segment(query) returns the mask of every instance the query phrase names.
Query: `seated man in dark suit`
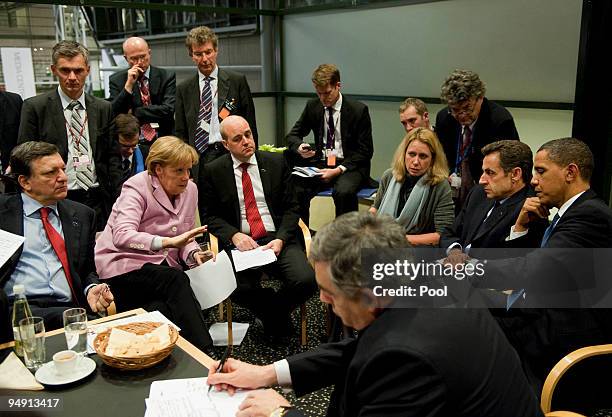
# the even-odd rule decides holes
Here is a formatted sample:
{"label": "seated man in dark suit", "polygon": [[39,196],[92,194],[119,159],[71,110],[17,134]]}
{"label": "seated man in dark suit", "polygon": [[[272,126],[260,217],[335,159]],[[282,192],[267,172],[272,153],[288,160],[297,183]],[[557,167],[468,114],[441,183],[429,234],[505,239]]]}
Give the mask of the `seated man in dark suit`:
{"label": "seated man in dark suit", "polygon": [[482,163],[481,148],[494,141],[505,139],[519,139],[518,133],[512,115],[502,106],[485,98],[486,88],[484,83],[477,74],[468,70],[454,70],[444,82],[441,88],[441,94],[442,100],[449,105],[437,113],[435,130],[444,148],[452,175],[457,178],[451,184],[455,191],[456,199],[455,204],[456,214],[462,208],[468,193],[479,177]]}
{"label": "seated man in dark suit", "polygon": [[[373,153],[373,146],[371,120],[367,106],[344,96],[340,93],[341,86],[339,69],[334,64],[321,64],[314,70],[311,81],[319,97],[308,101],[300,117],[286,137],[289,158],[294,164],[304,166],[315,166],[322,169],[322,175],[318,178],[308,178],[302,181],[292,178],[296,182],[302,219],[308,223],[310,200],[324,187],[333,184],[333,198],[337,216],[347,212],[359,210],[357,194],[360,188],[368,183],[370,172],[370,164]],[[314,136],[315,142],[314,147],[302,141],[312,132]]]}
{"label": "seated man in dark suit", "polygon": [[[468,310],[397,308],[392,297],[376,297],[372,289],[374,280],[362,274],[362,249],[375,249],[377,253],[390,248],[404,248],[408,246],[404,230],[389,217],[377,217],[364,213],[349,213],[338,218],[317,233],[311,246],[311,259],[314,263],[321,300],[330,305],[343,322],[359,331],[359,338],[324,345],[266,366],[257,366],[231,359],[226,362],[222,373],[215,373],[212,365],[208,381],[219,389],[241,387],[256,388],[275,385],[292,388],[298,396],[332,385],[334,389],[327,416],[461,416],[480,417],[541,416],[539,406],[521,370],[519,361],[506,339],[486,310],[480,309]],[[242,404],[237,416],[301,416],[301,412],[291,408],[288,401],[274,390],[252,392]]]}
{"label": "seated man in dark suit", "polygon": [[115,119],[113,123],[113,133],[116,139],[119,144],[122,161],[123,176],[122,177],[122,183],[132,176],[145,170],[145,163],[149,147],[145,146],[141,148],[139,144],[139,139],[140,125],[137,118],[130,114],[120,114]]}
{"label": "seated man in dark suit", "polygon": [[110,76],[109,80],[110,100],[112,104],[114,115],[123,114],[130,112],[137,118],[140,124],[139,138],[144,147],[148,147],[158,137],[174,134],[174,112],[176,89],[176,77],[174,72],[150,65],[151,57],[151,51],[146,41],[139,37],[130,37],[123,42],[123,54],[130,68],[118,72]]}
{"label": "seated man in dark suit", "polygon": [[[472,248],[504,248],[508,246],[508,230],[514,223],[520,212],[526,198],[535,196],[533,188],[529,185],[532,177],[533,157],[529,146],[524,143],[513,140],[503,140],[488,144],[482,148],[483,160],[479,185],[472,188],[460,213],[455,219],[452,227],[446,229],[441,236],[440,246],[445,249],[450,258],[469,253]],[[542,235],[547,225],[546,219],[535,223],[529,241],[523,243],[523,247],[539,247]],[[473,257],[479,257],[473,253]]]}
{"label": "seated man in dark suit", "polygon": [[[251,269],[237,273],[238,288],[232,297],[240,304],[252,310],[256,316],[262,320],[265,332],[271,336],[284,336],[290,332],[290,314],[292,310],[312,296],[315,290],[314,271],[308,263],[304,252],[296,237],[299,217],[295,198],[288,181],[289,171],[282,154],[256,151],[253,137],[248,122],[240,116],[229,116],[220,124],[223,143],[229,152],[204,166],[200,171],[198,183],[200,213],[203,217],[202,223],[208,225],[208,230],[219,238],[219,242],[225,247],[233,246],[242,251],[252,250],[261,245],[266,249],[273,249],[278,261],[255,270]],[[276,293],[270,288],[260,288],[261,271],[271,274],[283,280],[283,287]]]}
{"label": "seated man in dark suit", "polygon": [[67,191],[67,181],[66,168],[56,146],[43,142],[26,142],[15,147],[10,157],[11,174],[18,182],[21,193],[0,195],[0,229],[26,237],[23,246],[0,269],[0,285],[12,301],[14,285],[23,283],[33,315],[44,317],[46,329],[62,328],[62,311],[72,307],[83,307],[94,313],[106,310],[113,298],[112,294],[106,285],[99,284],[94,263],[95,216],[93,210],[81,204],[66,199]]}
{"label": "seated man in dark suit", "polygon": [[581,347],[612,342],[612,331],[609,308],[573,308],[584,305],[585,296],[597,278],[594,271],[600,260],[593,259],[594,253],[584,248],[612,248],[612,211],[589,187],[594,164],[592,152],[585,143],[573,138],[563,138],[547,142],[540,147],[534,158],[534,175],[531,182],[537,196],[527,198],[514,224],[508,232],[513,245],[520,247],[531,238],[535,223],[548,218],[550,209],[557,207],[558,211],[544,234],[538,248],[521,257],[488,261],[485,276],[480,283],[487,288],[515,289],[505,302],[507,308],[544,308],[541,313],[523,326],[521,333],[521,343],[530,345],[529,353],[521,358],[529,371],[528,375],[535,387],[541,387],[546,376],[555,363],[568,353]]}

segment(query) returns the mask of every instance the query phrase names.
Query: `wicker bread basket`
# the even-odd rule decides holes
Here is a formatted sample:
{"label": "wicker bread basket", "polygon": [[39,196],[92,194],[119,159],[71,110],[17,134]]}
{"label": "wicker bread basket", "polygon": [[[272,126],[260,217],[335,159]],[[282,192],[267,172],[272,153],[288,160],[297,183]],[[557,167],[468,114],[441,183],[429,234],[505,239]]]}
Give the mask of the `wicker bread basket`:
{"label": "wicker bread basket", "polygon": [[[160,362],[170,354],[174,347],[178,339],[178,332],[173,326],[169,325],[170,339],[170,344],[160,350],[147,354],[136,357],[129,357],[109,356],[105,354],[110,335],[111,329],[105,331],[98,334],[95,339],[93,345],[96,352],[105,364],[118,369],[125,370],[137,370],[146,368],[154,365]],[[119,329],[141,335],[149,333],[164,323],[157,322],[135,322],[133,323],[115,326]]]}

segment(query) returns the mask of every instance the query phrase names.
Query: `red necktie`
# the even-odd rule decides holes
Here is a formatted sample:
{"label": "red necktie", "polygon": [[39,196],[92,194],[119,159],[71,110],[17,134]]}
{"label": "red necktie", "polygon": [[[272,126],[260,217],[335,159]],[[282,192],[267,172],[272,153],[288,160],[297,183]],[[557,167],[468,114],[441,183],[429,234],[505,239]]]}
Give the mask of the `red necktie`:
{"label": "red necktie", "polygon": [[[148,78],[143,76],[142,80],[140,83],[140,89],[141,99],[143,106],[148,106],[151,104]],[[141,127],[142,134],[145,139],[150,142],[154,139],[156,135],[156,131],[151,126],[149,123],[143,123]]]}
{"label": "red necktie", "polygon": [[50,210],[48,207],[41,207],[40,212],[41,218],[45,231],[50,242],[63,267],[67,281],[71,291],[74,302],[79,306],[79,302],[74,289],[67,256],[64,239],[61,236],[50,223],[48,217]]}
{"label": "red necktie", "polygon": [[250,234],[253,239],[257,240],[267,235],[264,225],[257,207],[252,184],[251,179],[247,171],[249,163],[243,163],[239,166],[242,168],[242,182],[244,202],[245,204],[247,221],[250,227]]}

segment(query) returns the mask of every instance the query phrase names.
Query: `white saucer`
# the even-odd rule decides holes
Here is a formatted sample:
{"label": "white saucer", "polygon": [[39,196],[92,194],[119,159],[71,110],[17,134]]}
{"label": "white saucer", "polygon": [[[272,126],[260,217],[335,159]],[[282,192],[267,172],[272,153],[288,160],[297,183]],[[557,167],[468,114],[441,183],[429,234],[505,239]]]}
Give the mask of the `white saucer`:
{"label": "white saucer", "polygon": [[87,357],[78,358],[79,362],[71,373],[60,375],[57,372],[53,361],[46,363],[37,370],[35,374],[36,381],[46,385],[62,385],[74,382],[84,378],[92,373],[96,369],[96,365],[95,361]]}

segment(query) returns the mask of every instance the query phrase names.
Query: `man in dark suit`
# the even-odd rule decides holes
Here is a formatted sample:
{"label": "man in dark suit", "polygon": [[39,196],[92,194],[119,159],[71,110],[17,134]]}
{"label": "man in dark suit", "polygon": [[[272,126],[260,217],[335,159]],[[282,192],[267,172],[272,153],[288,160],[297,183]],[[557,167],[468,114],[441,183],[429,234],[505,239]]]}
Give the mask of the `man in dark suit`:
{"label": "man in dark suit", "polygon": [[[331,416],[540,416],[539,406],[522,372],[516,355],[486,310],[479,309],[467,310],[396,308],[393,298],[375,296],[372,287],[379,284],[362,275],[362,249],[369,249],[377,252],[408,247],[404,230],[389,217],[377,217],[364,213],[349,213],[338,218],[317,233],[311,247],[311,259],[314,263],[321,300],[331,306],[345,324],[359,330],[359,338],[324,345],[266,366],[255,366],[232,359],[226,362],[222,373],[210,372],[208,381],[212,384],[227,384],[231,390],[237,387],[256,388],[275,385],[292,388],[298,396],[332,385],[334,389],[327,414]],[[287,400],[274,390],[252,392],[241,405],[237,416],[301,416],[301,412],[292,408]]]}
{"label": "man in dark suit", "polygon": [[438,112],[435,126],[436,132],[444,148],[451,172],[451,184],[454,189],[456,214],[462,208],[469,191],[479,177],[482,164],[482,147],[496,140],[511,139],[520,139],[511,114],[502,106],[485,98],[486,89],[484,84],[476,73],[468,70],[454,70],[443,84],[441,90],[441,99],[449,105]]}
{"label": "man in dark suit", "polygon": [[113,120],[113,134],[114,138],[119,144],[122,162],[122,168],[123,172],[122,179],[122,183],[132,176],[146,169],[145,163],[148,155],[148,146],[139,146],[140,124],[137,118],[131,114],[120,114]]}
{"label": "man in dark suit", "polygon": [[[223,143],[229,153],[204,166],[200,171],[198,183],[200,212],[203,216],[203,224],[208,224],[208,230],[219,238],[219,242],[226,247],[234,246],[241,251],[253,250],[261,245],[265,249],[273,249],[278,261],[255,270],[251,269],[237,273],[238,287],[233,297],[238,303],[250,308],[263,323],[265,331],[272,336],[283,336],[289,334],[289,315],[293,308],[305,302],[315,291],[314,273],[296,237],[297,226],[299,218],[296,201],[288,181],[289,171],[282,154],[256,151],[252,133],[246,120],[239,116],[228,116],[221,124]],[[274,275],[284,281],[282,289],[275,293],[271,288],[265,289],[260,286],[261,271]]]}
{"label": "man in dark suit", "polygon": [[174,110],[176,90],[176,73],[150,65],[151,51],[146,41],[138,37],[130,37],[124,41],[123,46],[124,56],[130,67],[114,74],[109,79],[110,99],[115,115],[131,112],[141,124],[140,139],[142,144],[148,146],[158,137],[172,135],[174,130]]}
{"label": "man in dark suit", "polygon": [[[222,144],[222,140],[220,132],[220,122],[231,114],[241,116],[246,119],[251,128],[256,146],[258,139],[254,103],[248,83],[244,75],[217,67],[218,41],[216,34],[209,28],[204,26],[191,29],[186,39],[186,45],[190,56],[198,69],[198,73],[192,77],[179,84],[177,90],[175,115],[176,129],[176,135],[195,147],[201,155],[199,165],[204,165],[227,152]],[[193,168],[194,178],[198,178],[198,165]]]}
{"label": "man in dark suit", "polygon": [[[536,196],[527,198],[509,234],[515,245],[520,247],[529,238],[534,222],[548,218],[550,209],[558,207],[558,211],[544,234],[539,248],[522,257],[489,261],[486,268],[486,274],[481,282],[486,288],[515,289],[506,304],[508,308],[525,307],[536,308],[547,307],[544,312],[522,328],[522,343],[531,345],[529,356],[521,358],[528,368],[533,385],[537,387],[541,385],[552,366],[566,354],[580,347],[611,342],[612,338],[609,309],[573,308],[584,305],[589,289],[594,283],[601,284],[596,272],[595,253],[584,248],[612,248],[612,211],[590,188],[590,180],[593,170],[593,155],[586,144],[574,138],[564,138],[547,142],[539,148],[534,160],[534,174],[531,184],[535,187]],[[609,285],[598,290],[603,293],[609,290]]]}
{"label": "man in dark suit", "polygon": [[[529,146],[521,142],[513,140],[502,140],[485,145],[481,151],[483,155],[482,172],[478,185],[470,190],[464,206],[451,227],[446,229],[441,236],[440,246],[445,249],[450,257],[458,256],[469,253],[474,257],[479,257],[476,248],[504,248],[509,246],[506,239],[509,235],[509,230],[518,216],[526,198],[534,196],[534,191],[529,185],[532,177],[533,157]],[[535,222],[528,241],[523,242],[523,247],[539,247],[542,236],[548,222],[542,218],[539,222]]]}
{"label": "man in dark suit", "polygon": [[25,237],[24,245],[0,268],[0,285],[12,300],[13,286],[24,283],[28,300],[33,314],[44,317],[47,329],[62,327],[62,313],[65,309],[77,306],[87,308],[91,312],[105,311],[114,297],[107,286],[99,283],[94,265],[95,215],[91,209],[81,204],[65,199],[67,194],[67,177],[65,173],[65,164],[55,145],[31,141],[19,145],[13,150],[10,160],[12,176],[18,181],[21,193],[0,195],[0,229]]}
{"label": "man in dark suit", "polygon": [[21,110],[23,101],[19,95],[14,93],[0,91],[0,174],[5,171],[9,164],[9,159],[11,151],[16,145],[21,114]]}
{"label": "man in dark suit", "polygon": [[111,139],[109,130],[112,119],[112,108],[109,102],[84,93],[84,83],[89,73],[88,52],[87,48],[75,42],[61,41],[53,47],[51,70],[59,81],[59,89],[27,99],[24,102],[18,139],[20,143],[31,140],[42,141],[55,144],[67,165],[66,170],[68,177],[68,198],[82,203],[94,209],[96,213],[97,230],[103,229],[113,204],[119,192],[122,173],[118,144]]}
{"label": "man in dark suit", "polygon": [[[337,216],[358,209],[357,193],[362,186],[366,185],[370,174],[370,163],[373,153],[373,146],[371,122],[367,106],[343,96],[340,92],[341,85],[339,68],[331,64],[321,64],[313,71],[312,82],[319,98],[308,101],[300,117],[286,137],[289,157],[296,165],[309,166],[316,166],[322,169],[322,175],[318,178],[298,182],[298,191],[302,218],[307,222],[309,211],[310,199],[316,195],[322,186],[333,184],[333,197]],[[315,138],[314,147],[302,141],[311,131]]]}

